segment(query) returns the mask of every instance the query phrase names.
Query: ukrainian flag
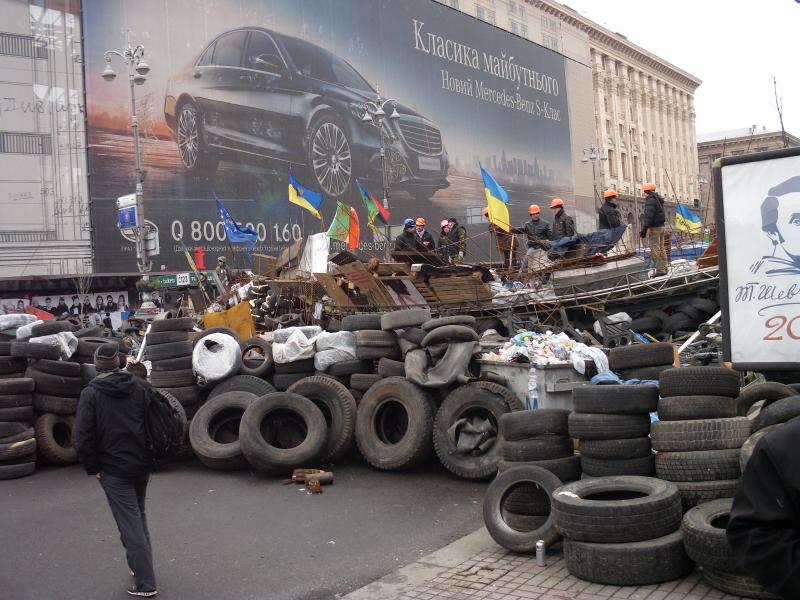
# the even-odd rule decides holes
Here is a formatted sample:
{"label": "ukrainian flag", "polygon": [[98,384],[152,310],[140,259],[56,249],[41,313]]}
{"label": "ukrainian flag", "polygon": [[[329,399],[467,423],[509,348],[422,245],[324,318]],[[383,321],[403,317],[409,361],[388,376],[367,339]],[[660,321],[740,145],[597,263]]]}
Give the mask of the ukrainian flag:
{"label": "ukrainian flag", "polygon": [[676,208],[676,227],[678,230],[696,234],[701,232],[702,228],[702,223],[699,216],[691,211],[682,203],[677,203]]}
{"label": "ukrainian flag", "polygon": [[509,232],[511,228],[508,207],[509,198],[506,192],[484,168],[480,165],[485,190],[485,194],[487,201],[489,217],[489,221],[506,232]]}
{"label": "ukrainian flag", "polygon": [[323,199],[321,193],[316,191],[311,190],[301,185],[294,177],[291,171],[289,173],[288,198],[290,202],[307,210],[317,218],[323,220],[319,210]]}

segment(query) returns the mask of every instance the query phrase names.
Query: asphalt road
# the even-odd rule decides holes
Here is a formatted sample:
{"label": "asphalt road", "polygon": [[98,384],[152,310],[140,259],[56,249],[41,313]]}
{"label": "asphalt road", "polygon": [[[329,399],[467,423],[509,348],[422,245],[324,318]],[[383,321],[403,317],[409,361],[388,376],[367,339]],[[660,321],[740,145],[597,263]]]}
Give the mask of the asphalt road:
{"label": "asphalt road", "polygon": [[[177,464],[154,476],[148,490],[148,514],[161,599],[180,600],[225,599],[324,600],[340,597],[481,527],[481,504],[486,484],[456,480],[435,463],[408,473],[380,473],[369,468],[358,459],[349,458],[345,465],[335,468],[335,485],[325,487],[322,495],[309,495],[296,485],[281,486],[277,480],[245,472],[212,472],[195,462]],[[0,597],[4,600],[115,600],[129,597],[124,591],[129,579],[123,548],[99,484],[76,467],[44,468],[27,478],[0,482],[0,530],[4,544],[0,556]]]}

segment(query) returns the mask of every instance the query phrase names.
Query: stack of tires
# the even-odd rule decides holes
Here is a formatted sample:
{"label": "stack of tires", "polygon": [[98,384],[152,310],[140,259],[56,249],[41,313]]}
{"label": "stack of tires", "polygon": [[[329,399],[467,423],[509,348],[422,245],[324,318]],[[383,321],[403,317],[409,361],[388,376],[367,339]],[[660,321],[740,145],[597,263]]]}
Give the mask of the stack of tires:
{"label": "stack of tires", "polygon": [[688,367],[664,371],[660,377],[659,422],[653,423],[651,436],[653,448],[657,451],[655,462],[657,477],[674,482],[680,491],[684,510],[688,510],[697,504],[719,498],[729,498],[735,496],[741,472],[739,463],[740,449],[750,434],[750,421],[745,417],[736,416],[736,398],[739,393],[739,375],[735,371],[714,367]]}
{"label": "stack of tires", "polygon": [[193,330],[195,323],[191,317],[181,317],[153,321],[145,338],[145,351],[144,358],[151,362],[150,382],[153,386],[163,390],[178,400],[184,408],[188,419],[192,418],[198,409],[201,396],[196,377],[192,369],[192,359],[193,343],[189,339],[189,332]]}
{"label": "stack of tires", "polygon": [[83,378],[81,372],[81,365],[76,363],[49,359],[40,359],[31,361],[26,373],[34,382],[33,406],[36,413],[35,430],[39,458],[52,465],[64,466],[77,463],[77,452],[72,443],[72,433],[74,425],[74,419],[83,385]]}
{"label": "stack of tires", "polygon": [[654,385],[586,385],[573,388],[573,412],[569,417],[569,435],[579,440],[583,477],[600,477],[618,475],[632,475],[649,476],[654,473],[654,458],[649,437],[650,429],[650,413],[656,409],[658,400],[658,388]]}
{"label": "stack of tires", "polygon": [[667,369],[672,368],[675,360],[675,349],[672,344],[664,343],[653,343],[649,344],[637,344],[612,348],[609,353],[609,368],[623,380],[637,379],[642,380],[658,380],[660,373]]}
{"label": "stack of tires", "polygon": [[689,557],[701,568],[705,581],[711,586],[728,594],[750,598],[779,599],[768,592],[753,578],[746,573],[726,538],[726,529],[731,510],[733,499],[727,498],[714,500],[700,504],[691,509],[684,515],[681,527],[686,551]]}
{"label": "stack of tires", "polygon": [[699,297],[695,297],[686,302],[682,303],[671,315],[664,319],[662,326],[662,330],[666,333],[674,336],[684,332],[692,332],[696,331],[698,326],[707,320],[719,310],[719,306],[717,302],[710,299]]}
{"label": "stack of tires", "polygon": [[673,483],[649,477],[631,476],[589,478],[562,486],[552,494],[552,515],[555,527],[564,538],[564,557],[568,571],[578,578],[596,583],[620,586],[628,586],[652,584],[679,578],[691,572],[694,566],[685,551],[680,527],[682,515],[680,493]]}
{"label": "stack of tires", "polygon": [[0,479],[12,479],[32,474],[35,470],[37,444],[34,431],[30,424],[33,418],[32,396],[34,389],[34,382],[31,378],[18,377],[0,379]]}
{"label": "stack of tires", "polygon": [[11,355],[11,347],[14,342],[8,341],[0,341],[0,380],[5,379],[13,379],[23,377],[27,366],[27,361],[26,357]]}

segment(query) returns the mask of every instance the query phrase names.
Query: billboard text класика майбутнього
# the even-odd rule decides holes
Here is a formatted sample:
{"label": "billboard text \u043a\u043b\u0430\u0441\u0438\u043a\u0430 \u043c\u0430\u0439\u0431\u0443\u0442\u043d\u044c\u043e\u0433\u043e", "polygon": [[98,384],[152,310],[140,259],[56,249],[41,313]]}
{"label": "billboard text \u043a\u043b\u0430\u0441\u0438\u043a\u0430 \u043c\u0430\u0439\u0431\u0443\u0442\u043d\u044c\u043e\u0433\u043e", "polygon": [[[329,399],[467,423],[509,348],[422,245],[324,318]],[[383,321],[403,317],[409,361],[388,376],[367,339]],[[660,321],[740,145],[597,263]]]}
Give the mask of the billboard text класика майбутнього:
{"label": "billboard text \u043a\u043b\u0430\u0441\u0438\u043a\u0430 \u043c\u0430\u0439\u0431\u0443\u0442\u043d\u044c\u043e\u0433\u043e", "polygon": [[[386,170],[391,181],[390,224],[397,225],[406,217],[425,217],[433,230],[440,219],[455,216],[474,235],[487,232],[479,213],[485,204],[479,165],[485,166],[510,193],[512,221],[523,221],[529,203],[572,193],[571,149],[564,56],[430,0],[271,0],[150,0],[109,2],[84,0],[86,80],[96,265],[97,271],[131,271],[135,264],[134,247],[116,230],[116,198],[133,192],[134,175],[127,78],[102,81],[103,51],[123,45],[121,30],[130,30],[131,41],[144,45],[150,72],[136,91],[143,164],[145,217],[158,227],[161,253],[156,263],[171,269],[186,268],[181,242],[213,256],[231,251],[213,199],[218,196],[235,219],[258,232],[257,252],[271,253],[330,224],[338,199],[354,206],[365,224],[367,216],[355,182],[359,179],[376,198],[382,198],[380,160],[381,133],[386,147]],[[286,199],[289,168],[301,183],[323,193],[322,222]],[[393,99],[398,118],[384,120],[383,131],[363,118],[365,106],[379,96]],[[382,251],[381,238],[362,225],[362,251]]]}

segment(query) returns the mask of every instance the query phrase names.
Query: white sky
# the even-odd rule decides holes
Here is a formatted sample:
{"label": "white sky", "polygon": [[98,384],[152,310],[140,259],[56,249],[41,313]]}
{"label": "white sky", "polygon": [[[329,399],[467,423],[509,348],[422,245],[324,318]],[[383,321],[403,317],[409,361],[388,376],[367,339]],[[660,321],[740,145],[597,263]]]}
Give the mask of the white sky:
{"label": "white sky", "polygon": [[658,2],[654,0],[559,0],[585,16],[613,31],[623,34],[632,42],[701,79],[702,83],[695,93],[696,132],[700,134],[749,127],[754,124],[772,131],[780,129],[771,76],[777,77],[779,95],[782,99],[784,127],[789,134],[800,135],[800,0],[671,0]]}

